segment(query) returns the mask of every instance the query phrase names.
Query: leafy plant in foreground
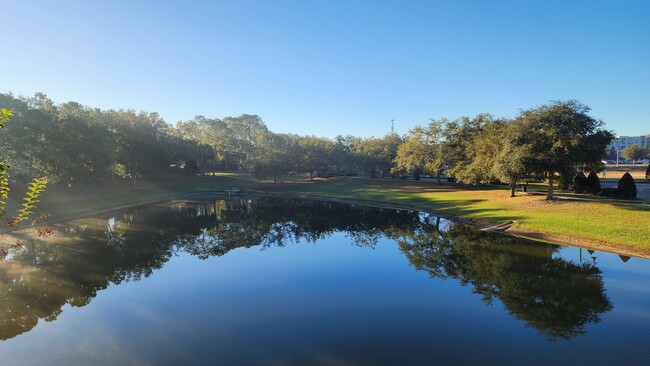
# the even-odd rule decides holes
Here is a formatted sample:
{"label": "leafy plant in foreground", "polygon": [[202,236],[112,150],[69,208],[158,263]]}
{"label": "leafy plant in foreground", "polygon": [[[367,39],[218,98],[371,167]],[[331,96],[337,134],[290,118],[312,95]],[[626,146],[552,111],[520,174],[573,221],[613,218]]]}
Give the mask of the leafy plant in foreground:
{"label": "leafy plant in foreground", "polygon": [[[4,218],[6,211],[6,201],[9,196],[10,188],[8,174],[10,166],[4,162],[0,162],[0,218],[4,222],[4,226],[11,230],[16,229],[22,221],[28,220],[39,201],[39,199],[47,184],[47,178],[34,178],[30,183],[26,194],[23,199],[22,208],[18,210],[16,215],[8,219]],[[2,108],[0,111],[0,128],[4,128],[4,123],[8,122],[13,113],[9,109]],[[50,234],[52,230],[47,226],[37,229],[39,236]],[[17,250],[23,245],[19,241],[9,246],[9,250]],[[29,226],[33,226],[40,220],[48,216],[42,214],[40,217],[32,220]],[[9,254],[8,250],[0,248],[0,258],[4,258]],[[0,236],[3,234],[0,230]]]}

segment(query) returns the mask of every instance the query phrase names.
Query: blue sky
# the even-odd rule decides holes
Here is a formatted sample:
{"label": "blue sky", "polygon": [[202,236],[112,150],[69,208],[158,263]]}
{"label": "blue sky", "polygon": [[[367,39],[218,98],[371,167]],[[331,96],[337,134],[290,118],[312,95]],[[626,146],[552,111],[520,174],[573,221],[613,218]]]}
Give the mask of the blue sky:
{"label": "blue sky", "polygon": [[402,133],[433,118],[453,118],[487,112],[499,117],[514,117],[519,111],[557,99],[576,99],[590,106],[593,114],[619,135],[650,133],[650,1],[310,1],[58,1],[0,0],[0,92],[28,95],[41,91],[58,103],[72,100],[99,108],[127,108],[159,112],[170,124],[199,115],[218,118],[245,113],[260,115],[272,131],[333,137],[337,135],[380,136],[390,131],[390,120],[394,118],[396,131]]}

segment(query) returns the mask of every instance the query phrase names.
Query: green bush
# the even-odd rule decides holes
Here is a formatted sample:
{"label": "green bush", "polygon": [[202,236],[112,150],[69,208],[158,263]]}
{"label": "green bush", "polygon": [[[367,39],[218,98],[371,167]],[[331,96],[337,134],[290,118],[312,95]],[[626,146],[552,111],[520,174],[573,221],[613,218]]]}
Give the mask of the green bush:
{"label": "green bush", "polygon": [[585,192],[588,193],[594,194],[594,195],[599,193],[601,189],[600,180],[595,171],[591,171],[586,179],[586,185]]}
{"label": "green bush", "polygon": [[635,182],[633,178],[629,173],[625,173],[618,183],[618,188],[617,186],[619,197],[626,199],[635,199],[637,195],[637,191]]}
{"label": "green bush", "polygon": [[576,193],[583,193],[587,187],[587,177],[585,177],[584,173],[580,172],[578,172],[575,176],[573,181],[572,190]]}

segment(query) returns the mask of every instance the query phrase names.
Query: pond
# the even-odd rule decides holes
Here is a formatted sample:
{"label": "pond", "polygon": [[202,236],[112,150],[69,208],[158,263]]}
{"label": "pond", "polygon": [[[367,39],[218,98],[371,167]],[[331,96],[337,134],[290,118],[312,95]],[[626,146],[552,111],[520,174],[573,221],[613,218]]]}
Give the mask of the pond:
{"label": "pond", "polygon": [[17,234],[24,246],[11,252],[0,264],[0,363],[4,365],[395,365],[456,364],[648,364],[650,354],[650,261],[531,241],[485,231],[420,212],[317,201],[259,198],[225,200],[207,197],[142,206],[57,224],[53,235],[43,239],[26,230]]}

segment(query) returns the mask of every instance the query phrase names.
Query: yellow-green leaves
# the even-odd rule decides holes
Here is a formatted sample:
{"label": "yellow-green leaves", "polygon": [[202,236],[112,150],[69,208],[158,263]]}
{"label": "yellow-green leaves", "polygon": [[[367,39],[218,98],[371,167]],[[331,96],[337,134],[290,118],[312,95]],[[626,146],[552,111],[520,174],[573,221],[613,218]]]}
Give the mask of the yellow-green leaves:
{"label": "yellow-green leaves", "polygon": [[1,108],[0,111],[0,128],[4,127],[3,124],[8,121],[11,116],[13,116],[13,112],[7,109],[3,108]]}
{"label": "yellow-green leaves", "polygon": [[[0,215],[4,214],[4,208],[6,204],[5,200],[7,199],[9,191],[9,185],[8,180],[7,173],[9,166],[2,162],[0,162]],[[13,112],[5,108],[0,108],[0,128],[3,128],[4,123],[8,121],[11,116],[13,116]]]}
{"label": "yellow-green leaves", "polygon": [[17,217],[19,221],[26,220],[33,212],[32,210],[36,207],[36,203],[39,203],[39,198],[44,190],[47,184],[47,178],[34,178],[29,185],[28,190],[23,200],[22,209],[19,208]]}
{"label": "yellow-green leaves", "polygon": [[[30,183],[24,198],[23,197],[22,209],[17,210],[17,216],[5,221],[5,224],[10,227],[16,227],[18,223],[29,218],[36,206],[39,201],[39,199],[47,184],[47,178],[34,178]],[[6,200],[8,197],[10,189],[8,177],[8,171],[10,166],[3,162],[0,162],[0,217],[2,217],[5,213]],[[0,128],[4,127],[3,124],[8,121],[11,116],[13,116],[13,112],[5,108],[0,108]]]}
{"label": "yellow-green leaves", "polygon": [[6,204],[6,200],[8,196],[10,190],[7,173],[8,167],[5,163],[0,162],[0,215],[4,213],[4,208]]}

